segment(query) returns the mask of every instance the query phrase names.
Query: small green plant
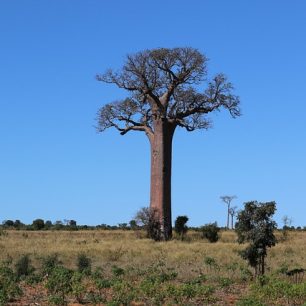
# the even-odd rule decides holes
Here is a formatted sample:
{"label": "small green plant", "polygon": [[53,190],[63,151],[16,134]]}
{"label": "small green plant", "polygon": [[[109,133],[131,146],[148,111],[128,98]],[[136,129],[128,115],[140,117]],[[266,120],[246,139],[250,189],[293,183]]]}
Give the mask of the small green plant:
{"label": "small green plant", "polygon": [[[72,271],[61,266],[56,266],[48,277],[47,280],[46,285],[45,285],[50,294],[56,297],[56,298],[60,298],[62,301],[66,301],[66,295],[72,292],[72,275],[73,275]],[[60,304],[58,305],[62,305],[64,304]]]}
{"label": "small green plant", "polygon": [[84,277],[84,274],[80,272],[77,271],[73,273],[71,280],[71,288],[72,293],[75,297],[78,303],[82,303],[84,299],[84,297],[86,293],[86,288],[83,281]]}
{"label": "small green plant", "polygon": [[24,255],[22,255],[17,261],[15,265],[15,268],[17,277],[25,277],[31,275],[34,271],[35,270],[33,266],[31,264],[31,260],[28,254]]}
{"label": "small green plant", "polygon": [[61,265],[63,263],[59,260],[58,255],[59,254],[52,254],[47,256],[43,258],[42,259],[42,272],[43,276],[48,275],[57,267]]}
{"label": "small green plant", "polygon": [[18,283],[18,279],[10,265],[11,265],[11,261],[6,261],[8,262],[2,262],[0,265],[0,305],[2,306],[6,305],[9,301],[22,295],[22,291]]}
{"label": "small green plant", "polygon": [[53,295],[53,294],[48,297],[49,304],[59,306],[63,306],[67,305],[67,301],[65,299],[62,295]]}
{"label": "small green plant", "polygon": [[218,280],[219,284],[221,288],[226,288],[231,287],[229,286],[233,284],[233,280],[229,278],[225,277],[220,277]]}
{"label": "small green plant", "polygon": [[240,299],[236,304],[236,306],[267,306],[267,305],[262,303],[262,302],[258,300],[253,297],[244,297]]}
{"label": "small green plant", "polygon": [[82,273],[89,274],[91,273],[91,259],[83,253],[79,253],[77,259],[77,263],[78,271]]}
{"label": "small green plant", "polygon": [[112,287],[113,291],[113,297],[111,302],[116,304],[113,305],[130,305],[132,301],[136,298],[136,291],[132,284],[128,281],[120,280],[122,281],[115,281]]}
{"label": "small green plant", "polygon": [[205,225],[201,227],[202,237],[208,240],[209,242],[214,243],[218,241],[219,239],[219,234],[220,228],[218,227],[216,222],[212,223],[210,223]]}
{"label": "small green plant", "polygon": [[207,269],[207,272],[213,272],[211,271],[217,272],[215,271],[220,270],[220,268],[217,262],[214,258],[208,256],[204,258],[204,263]]}
{"label": "small green plant", "polygon": [[124,275],[125,272],[124,269],[121,268],[115,265],[112,267],[112,272],[115,277],[119,277],[123,275]]}

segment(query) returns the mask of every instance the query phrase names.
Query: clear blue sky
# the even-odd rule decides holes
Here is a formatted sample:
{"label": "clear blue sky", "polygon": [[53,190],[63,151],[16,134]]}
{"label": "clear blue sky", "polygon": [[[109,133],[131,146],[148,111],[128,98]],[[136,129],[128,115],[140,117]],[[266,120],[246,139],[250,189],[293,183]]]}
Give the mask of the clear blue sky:
{"label": "clear blue sky", "polygon": [[189,133],[179,129],[176,133],[173,146],[173,217],[184,214],[189,216],[191,225],[199,225],[216,220],[222,226],[226,221],[226,209],[218,197],[235,194],[239,198],[233,203],[241,208],[243,202],[251,200],[265,201],[276,200],[278,207],[276,218],[280,225],[283,215],[291,216],[294,225],[306,225],[305,177],[306,173],[306,38],[306,2],[302,0],[232,0],[147,1],[137,0],[126,1],[76,0],[0,0],[0,219],[19,219],[28,224],[36,218],[53,220],[74,219],[80,224],[115,224],[129,221],[140,207],[147,206],[149,202],[149,144],[144,134],[136,132],[121,136],[113,129],[98,135],[94,129],[96,113],[100,105],[125,96],[123,92],[110,85],[102,84],[95,80],[94,75],[109,68],[120,68],[126,54],[149,48],[190,46],[198,49],[209,57],[209,75],[224,72],[235,86],[236,92],[241,98],[243,116],[234,120],[226,113],[219,113],[212,116],[214,127],[208,131]]}

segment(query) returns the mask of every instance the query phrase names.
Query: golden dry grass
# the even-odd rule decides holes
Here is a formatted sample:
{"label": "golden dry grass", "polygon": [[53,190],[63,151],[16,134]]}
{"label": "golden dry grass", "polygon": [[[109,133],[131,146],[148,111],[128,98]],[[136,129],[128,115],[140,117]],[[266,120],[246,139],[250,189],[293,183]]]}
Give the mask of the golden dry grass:
{"label": "golden dry grass", "polygon": [[[204,258],[208,256],[214,258],[219,265],[223,267],[232,263],[245,264],[237,252],[245,246],[236,243],[236,234],[232,231],[222,232],[220,240],[216,243],[211,244],[204,240],[199,239],[199,234],[195,232],[189,232],[187,241],[174,240],[167,242],[155,242],[147,239],[136,237],[144,234],[131,231],[117,231],[104,230],[82,231],[19,231],[11,230],[0,236],[0,260],[4,260],[9,256],[15,260],[24,254],[29,254],[34,265],[38,267],[42,257],[56,253],[66,267],[75,268],[77,255],[82,252],[92,259],[93,266],[99,266],[107,269],[115,264],[124,267],[130,266],[137,267],[145,267],[162,260],[168,266],[174,268],[183,278],[188,278],[205,271]],[[289,233],[288,239],[269,250],[267,261],[268,266],[272,271],[285,264],[292,268],[297,267],[306,268],[306,232],[299,232],[295,231]]]}

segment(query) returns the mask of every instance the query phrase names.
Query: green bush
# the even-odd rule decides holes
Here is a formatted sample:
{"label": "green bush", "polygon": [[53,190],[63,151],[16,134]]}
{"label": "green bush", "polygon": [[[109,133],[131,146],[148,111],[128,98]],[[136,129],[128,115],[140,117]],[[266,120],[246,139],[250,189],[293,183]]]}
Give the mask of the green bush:
{"label": "green bush", "polygon": [[30,275],[34,272],[35,269],[34,268],[31,264],[31,260],[28,254],[24,255],[22,255],[17,261],[15,265],[15,268],[17,277],[24,277]]}
{"label": "green bush", "polygon": [[219,240],[219,236],[218,234],[220,230],[220,228],[218,227],[216,222],[212,223],[210,223],[205,225],[201,227],[202,237],[208,240],[209,242],[214,243],[218,241]]}
{"label": "green bush", "polygon": [[85,253],[79,253],[77,259],[77,263],[78,271],[82,273],[89,274],[91,273],[91,259],[84,254]]}
{"label": "green bush", "polygon": [[8,302],[22,295],[22,291],[18,283],[18,279],[13,270],[10,266],[10,262],[3,262],[0,266],[0,305],[2,306],[7,305]]}
{"label": "green bush", "polygon": [[35,230],[42,230],[45,226],[44,220],[42,219],[35,219],[32,224],[32,228]]}
{"label": "green bush", "polygon": [[52,294],[55,298],[59,298],[63,301],[65,301],[65,299],[66,295],[72,292],[72,278],[73,272],[70,270],[64,267],[60,266],[56,266],[48,277],[47,280],[46,285],[45,285],[50,294]]}
{"label": "green bush", "polygon": [[48,300],[51,305],[62,306],[67,305],[67,302],[63,296],[59,295],[50,295],[48,298]]}
{"label": "green bush", "polygon": [[216,260],[212,257],[206,256],[204,259],[204,263],[207,268],[207,272],[217,271],[221,269],[220,268]]}
{"label": "green bush", "polygon": [[188,229],[187,225],[186,224],[188,221],[188,217],[186,216],[178,216],[175,221],[175,225],[174,228],[175,232],[179,235],[181,240],[183,240],[186,233],[187,233]]}
{"label": "green bush", "polygon": [[47,275],[51,274],[54,269],[62,264],[62,263],[58,258],[58,254],[52,254],[47,256],[43,258],[42,259],[42,273],[44,276]]}
{"label": "green bush", "polygon": [[83,281],[84,277],[84,274],[80,272],[77,271],[73,273],[71,280],[71,285],[72,293],[78,302],[81,303],[83,302],[85,294],[86,294],[86,288]]}
{"label": "green bush", "polygon": [[260,301],[256,299],[253,298],[255,297],[247,297],[240,299],[236,304],[236,306],[266,306],[268,305],[264,304]]}
{"label": "green bush", "polygon": [[119,277],[123,275],[124,275],[125,272],[124,269],[121,268],[115,265],[112,267],[112,272],[115,277]]}

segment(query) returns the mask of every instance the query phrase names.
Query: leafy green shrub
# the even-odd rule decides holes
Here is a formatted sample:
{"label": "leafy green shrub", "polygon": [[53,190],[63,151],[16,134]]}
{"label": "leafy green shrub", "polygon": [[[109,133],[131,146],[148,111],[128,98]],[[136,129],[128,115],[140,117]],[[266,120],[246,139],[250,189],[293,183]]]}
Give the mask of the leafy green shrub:
{"label": "leafy green shrub", "polygon": [[24,255],[22,255],[17,261],[15,265],[15,268],[17,277],[24,277],[30,275],[34,272],[35,269],[34,268],[31,264],[31,260],[28,254]]}
{"label": "leafy green shrub", "polygon": [[123,275],[124,275],[125,272],[124,269],[121,268],[115,265],[112,267],[112,272],[115,277],[119,277]]}
{"label": "leafy green shrub", "polygon": [[269,278],[265,277],[265,281],[264,283],[257,281],[251,288],[253,296],[259,296],[263,301],[267,301],[271,302],[276,303],[276,302],[282,305],[301,305],[306,299],[306,283],[294,284],[290,282],[273,278]]}
{"label": "leafy green shrub", "polygon": [[[72,275],[73,275],[72,271],[61,266],[56,266],[52,271],[48,277],[47,280],[46,285],[45,285],[47,289],[53,296],[57,298],[61,298],[62,301],[66,301],[65,300],[66,295],[72,292]],[[63,304],[58,304],[61,305]]]}
{"label": "leafy green shrub", "polygon": [[78,302],[81,303],[83,302],[85,294],[86,294],[86,288],[83,281],[84,275],[83,273],[77,271],[73,273],[71,280],[71,288],[72,293],[75,297]]}
{"label": "leafy green shrub", "polygon": [[84,254],[85,253],[79,253],[77,259],[77,263],[78,271],[82,273],[89,274],[91,273],[91,259]]}
{"label": "leafy green shrub", "polygon": [[212,223],[210,223],[205,225],[201,227],[202,237],[208,240],[209,242],[214,243],[218,241],[219,240],[219,236],[218,234],[220,230],[220,228],[218,227],[216,222]]}
{"label": "leafy green shrub", "polygon": [[32,224],[32,228],[35,230],[42,230],[45,226],[44,220],[42,219],[35,219]]}
{"label": "leafy green shrub", "polygon": [[65,299],[62,295],[50,295],[48,298],[49,303],[52,305],[52,304],[58,306],[62,306],[67,305],[67,301]]}
{"label": "leafy green shrub", "polygon": [[43,258],[42,259],[42,274],[45,275],[49,275],[54,269],[62,264],[62,263],[58,258],[58,254],[52,254],[47,256]]}
{"label": "leafy green shrub", "polygon": [[182,283],[184,284],[168,285],[167,292],[167,297],[172,299],[173,300],[175,304],[182,305],[187,305],[190,300],[198,300],[197,306],[198,305],[200,305],[207,304],[205,303],[212,300],[212,295],[215,291],[214,287],[207,285],[198,284]]}
{"label": "leafy green shrub", "polygon": [[225,277],[221,277],[218,279],[218,283],[219,283],[221,288],[227,288],[231,285],[233,284],[233,280],[229,278]]}
{"label": "leafy green shrub", "polygon": [[137,295],[136,296],[136,291],[133,285],[129,281],[125,281],[121,280],[120,281],[116,281],[114,282],[112,287],[113,291],[113,297],[111,302],[115,304],[112,305],[130,305],[132,301],[136,299]]}
{"label": "leafy green shrub", "polygon": [[200,276],[195,277],[195,278],[188,281],[186,283],[193,285],[198,284],[202,284],[202,283],[207,281],[207,276],[203,274],[198,275]]}
{"label": "leafy green shrub", "polygon": [[187,233],[188,229],[187,225],[186,224],[188,221],[189,220],[187,216],[178,216],[175,221],[175,224],[174,228],[175,232],[179,235],[181,240],[183,240],[186,233]]}
{"label": "leafy green shrub", "polygon": [[243,282],[245,282],[251,280],[253,277],[253,275],[251,271],[247,268],[243,266],[242,265],[239,269],[240,273],[240,277]]}
{"label": "leafy green shrub", "polygon": [[220,268],[217,262],[214,258],[207,256],[204,259],[204,263],[207,268],[207,272],[210,272],[219,270]]}
{"label": "leafy green shrub", "polygon": [[11,262],[2,262],[0,266],[0,305],[2,306],[7,305],[8,302],[22,295],[22,291],[18,283],[18,279],[14,273],[13,269],[10,266]]}
{"label": "leafy green shrub", "polygon": [[255,297],[244,297],[240,299],[236,304],[236,306],[266,306],[268,305],[264,304],[260,301],[256,299],[253,298]]}
{"label": "leafy green shrub", "polygon": [[99,294],[96,294],[92,292],[87,293],[87,298],[94,304],[105,303],[107,299],[106,298],[106,290],[104,290],[112,287],[114,280],[109,280],[104,278],[103,273],[103,271],[101,267],[97,267],[93,273],[91,274],[91,278],[93,281],[96,288],[99,292]]}
{"label": "leafy green shrub", "polygon": [[243,243],[250,242],[246,249],[240,252],[242,258],[248,261],[249,265],[254,268],[255,276],[262,275],[265,273],[265,259],[267,255],[267,249],[275,245],[277,242],[274,232],[277,227],[276,222],[271,219],[276,210],[276,202],[259,203],[256,201],[252,201],[244,203],[244,210],[240,211],[237,217],[237,221],[235,230],[238,236],[238,242]]}

